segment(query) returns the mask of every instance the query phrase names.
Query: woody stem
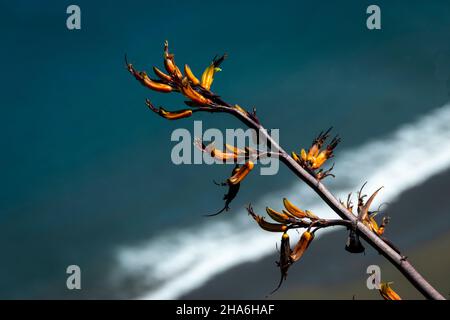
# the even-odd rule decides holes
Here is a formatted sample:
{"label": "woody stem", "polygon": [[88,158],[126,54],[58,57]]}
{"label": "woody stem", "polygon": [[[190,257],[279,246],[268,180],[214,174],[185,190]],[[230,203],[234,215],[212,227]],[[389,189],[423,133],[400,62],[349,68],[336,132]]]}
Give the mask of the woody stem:
{"label": "woody stem", "polygon": [[405,260],[404,257],[394,250],[377,235],[363,224],[357,222],[357,217],[344,206],[338,200],[325,186],[312,175],[302,167],[275,141],[272,138],[264,127],[252,117],[228,106],[217,105],[220,111],[231,114],[239,119],[249,127],[257,131],[267,142],[273,152],[278,153],[281,160],[287,167],[318,194],[327,205],[343,219],[351,222],[356,225],[356,232],[370,245],[395,266],[407,279],[410,283],[428,299],[445,300],[445,298],[432,286],[426,280],[413,266],[410,262]]}

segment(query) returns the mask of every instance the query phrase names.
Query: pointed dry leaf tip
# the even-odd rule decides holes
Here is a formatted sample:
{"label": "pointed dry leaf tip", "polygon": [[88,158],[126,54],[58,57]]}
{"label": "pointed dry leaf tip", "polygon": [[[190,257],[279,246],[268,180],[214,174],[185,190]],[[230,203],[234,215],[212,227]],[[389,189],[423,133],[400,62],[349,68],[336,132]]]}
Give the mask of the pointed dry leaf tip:
{"label": "pointed dry leaf tip", "polygon": [[349,193],[347,197],[346,207],[349,211],[353,213],[353,204],[351,200],[352,193]]}
{"label": "pointed dry leaf tip", "polygon": [[386,300],[402,300],[400,296],[390,287],[390,284],[392,284],[392,282],[387,282],[389,283],[381,283],[379,291],[382,297]]}
{"label": "pointed dry leaf tip", "polygon": [[237,184],[241,182],[249,173],[253,168],[254,167],[254,163],[251,161],[247,161],[243,166],[239,168],[237,172],[231,177],[227,181],[231,184]]}
{"label": "pointed dry leaf tip", "polygon": [[364,200],[363,202],[364,198],[368,195],[363,195],[362,192],[364,188],[367,183],[367,180],[361,187],[357,194],[358,202],[358,213],[360,209],[360,206],[361,208],[364,204]]}
{"label": "pointed dry leaf tip", "polygon": [[362,190],[365,184],[364,184],[358,194],[358,217],[361,221],[365,222],[369,222],[369,210],[371,205],[375,198],[378,193],[383,187],[381,187],[374,192],[364,204],[364,200],[365,195],[362,195]]}
{"label": "pointed dry leaf tip", "polygon": [[290,256],[290,257],[294,263],[295,262],[299,260],[307,249],[314,238],[314,234],[308,231],[305,231],[294,248]]}
{"label": "pointed dry leaf tip", "polygon": [[376,220],[375,221],[375,216],[380,212],[379,207],[377,211],[370,211],[370,208],[376,196],[383,187],[381,187],[374,192],[365,203],[363,199],[367,196],[362,193],[364,187],[367,183],[366,181],[357,194],[358,198],[358,220],[360,221],[372,231],[379,236],[382,236],[384,232],[389,219],[386,217],[383,218],[380,226]]}

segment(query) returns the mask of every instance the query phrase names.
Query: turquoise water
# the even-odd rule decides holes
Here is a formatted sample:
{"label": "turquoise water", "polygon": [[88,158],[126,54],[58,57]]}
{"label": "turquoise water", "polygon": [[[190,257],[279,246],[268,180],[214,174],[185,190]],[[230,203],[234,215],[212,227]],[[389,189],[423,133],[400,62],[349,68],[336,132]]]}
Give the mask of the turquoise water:
{"label": "turquoise water", "polygon": [[[141,1],[112,4],[105,2],[78,1],[82,14],[82,30],[69,32],[65,26],[67,1],[16,2],[0,5],[1,59],[2,63],[0,124],[1,165],[0,220],[0,298],[85,297],[114,297],[134,293],[116,293],[109,274],[114,267],[113,254],[118,247],[138,243],[162,232],[203,222],[201,215],[220,208],[223,191],[214,189],[211,180],[225,178],[230,169],[222,166],[175,166],[170,161],[170,133],[177,127],[193,128],[190,120],[168,123],[150,113],[142,102],[148,96],[157,104],[175,108],[182,105],[181,97],[158,95],[147,91],[133,80],[124,68],[124,53],[139,68],[150,70],[153,64],[162,65],[162,43],[168,39],[179,63],[188,63],[198,74],[214,55],[226,52],[230,55],[213,87],[226,100],[247,107],[256,106],[261,120],[270,128],[281,128],[281,143],[288,149],[296,149],[308,143],[318,131],[333,125],[343,138],[342,149],[363,144],[370,138],[382,136],[448,101],[450,89],[449,1],[416,1],[376,2],[382,9],[382,31],[368,31],[365,26],[367,1],[330,2],[288,1],[274,5],[273,1],[221,2],[163,2]],[[285,170],[275,177],[259,177],[248,183],[234,204],[236,208],[294,181]],[[70,264],[79,264],[83,271],[83,290],[78,293],[65,290],[65,267]],[[223,128],[241,126],[234,120],[223,116],[203,115],[204,126]]]}

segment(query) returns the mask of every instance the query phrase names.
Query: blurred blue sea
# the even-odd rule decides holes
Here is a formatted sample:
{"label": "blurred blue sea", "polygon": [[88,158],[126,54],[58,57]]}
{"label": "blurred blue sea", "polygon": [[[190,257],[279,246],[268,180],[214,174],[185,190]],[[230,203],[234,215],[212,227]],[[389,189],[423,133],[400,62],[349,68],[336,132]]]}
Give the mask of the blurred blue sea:
{"label": "blurred blue sea", "polygon": [[[179,64],[188,63],[198,75],[214,55],[228,52],[228,57],[212,88],[227,101],[249,108],[255,106],[261,121],[269,128],[280,128],[280,142],[287,150],[296,150],[307,144],[320,131],[332,125],[344,140],[337,153],[363,146],[373,140],[386,138],[404,124],[415,123],[448,101],[450,94],[450,3],[446,1],[376,1],[382,9],[382,30],[370,31],[365,27],[367,1],[227,1],[147,1],[109,2],[77,1],[82,13],[82,30],[70,31],[65,27],[67,1],[15,1],[0,4],[1,61],[0,162],[0,298],[111,298],[138,297],[162,285],[162,279],[141,281],[121,275],[117,252],[159,239],[162,248],[171,238],[160,238],[164,235],[194,235],[197,225],[211,232],[211,250],[232,215],[244,215],[241,208],[250,201],[255,202],[294,185],[297,180],[282,167],[278,176],[255,176],[246,181],[229,214],[207,220],[201,216],[222,207],[223,190],[214,186],[210,180],[227,178],[230,167],[200,165],[176,166],[170,162],[171,147],[170,134],[177,127],[193,128],[191,119],[168,123],[147,110],[143,101],[149,96],[155,104],[174,109],[181,107],[183,99],[176,95],[155,94],[140,86],[126,71],[123,60],[125,52],[137,68],[150,71],[152,65],[162,66],[162,48],[164,40],[168,40]],[[71,264],[79,264],[83,273],[83,290],[76,292],[67,291],[65,268]],[[234,128],[242,125],[228,116],[200,115],[204,128]],[[162,252],[160,270],[169,270],[167,252]],[[229,261],[216,267],[223,271],[237,261]],[[332,185],[335,190],[343,187],[337,178]]]}

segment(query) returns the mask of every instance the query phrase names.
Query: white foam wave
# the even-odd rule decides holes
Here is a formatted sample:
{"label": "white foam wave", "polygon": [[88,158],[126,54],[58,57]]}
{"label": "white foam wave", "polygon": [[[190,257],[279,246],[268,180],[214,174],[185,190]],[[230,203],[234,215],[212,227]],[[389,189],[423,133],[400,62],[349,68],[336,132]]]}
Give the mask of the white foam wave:
{"label": "white foam wave", "polygon": [[[134,276],[149,287],[148,292],[138,298],[147,299],[175,299],[200,286],[217,274],[241,263],[259,259],[274,251],[275,244],[279,236],[263,232],[253,224],[244,212],[236,212],[233,216],[219,222],[212,220],[191,230],[175,230],[170,234],[162,235],[138,247],[120,249],[117,254],[121,276]],[[345,151],[337,157],[335,173],[339,180],[339,186],[330,179],[331,187],[337,196],[344,198],[349,192],[357,190],[363,182],[368,181],[366,189],[369,192],[380,186],[385,186],[380,197],[384,201],[391,201],[404,191],[426,180],[430,177],[450,167],[450,103],[413,122],[403,126],[385,138],[369,142],[360,147]],[[282,196],[295,199],[307,191],[303,183],[296,183],[292,188],[269,195],[254,206],[262,208],[267,205],[279,207]],[[301,206],[311,209],[326,218],[336,217],[332,211],[316,199],[308,201],[302,200]]]}

